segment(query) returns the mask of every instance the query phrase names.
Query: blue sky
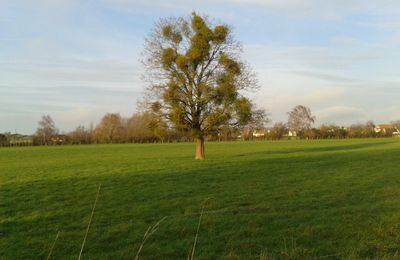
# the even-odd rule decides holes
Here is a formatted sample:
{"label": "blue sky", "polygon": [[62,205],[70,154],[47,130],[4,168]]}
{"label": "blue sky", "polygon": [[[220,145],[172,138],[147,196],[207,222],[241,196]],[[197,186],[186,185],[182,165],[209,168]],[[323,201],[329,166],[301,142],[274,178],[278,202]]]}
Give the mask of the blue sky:
{"label": "blue sky", "polygon": [[286,121],[286,112],[298,104],[308,105],[317,117],[317,124],[326,123],[348,124],[370,120],[380,123],[400,119],[400,1],[345,0],[220,0],[186,1],[84,0],[0,0],[0,132],[6,131],[28,133],[34,133],[41,115],[50,114],[60,130],[69,131],[81,124],[88,126],[92,121],[95,125],[106,112],[116,112],[128,117],[136,110],[136,103],[146,86],[141,79],[142,69],[139,61],[144,39],[159,18],[173,16],[187,16],[193,11],[210,16],[214,20],[232,25],[235,37],[243,43],[243,57],[257,73],[261,89],[257,94],[252,94],[257,103],[271,114],[273,122]]}

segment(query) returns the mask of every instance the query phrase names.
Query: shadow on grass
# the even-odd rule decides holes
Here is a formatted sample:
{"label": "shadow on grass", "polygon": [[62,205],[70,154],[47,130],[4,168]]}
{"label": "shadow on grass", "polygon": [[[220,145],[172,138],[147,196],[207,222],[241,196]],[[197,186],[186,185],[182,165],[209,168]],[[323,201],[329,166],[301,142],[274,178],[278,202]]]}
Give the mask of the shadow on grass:
{"label": "shadow on grass", "polygon": [[310,153],[333,152],[337,152],[364,149],[371,148],[390,144],[393,142],[389,142],[387,141],[385,142],[381,142],[365,143],[345,145],[329,145],[321,147],[299,148],[281,151],[277,150],[265,151],[257,152],[253,152],[242,154],[235,155],[238,157],[249,156],[259,154],[287,154],[306,153]]}

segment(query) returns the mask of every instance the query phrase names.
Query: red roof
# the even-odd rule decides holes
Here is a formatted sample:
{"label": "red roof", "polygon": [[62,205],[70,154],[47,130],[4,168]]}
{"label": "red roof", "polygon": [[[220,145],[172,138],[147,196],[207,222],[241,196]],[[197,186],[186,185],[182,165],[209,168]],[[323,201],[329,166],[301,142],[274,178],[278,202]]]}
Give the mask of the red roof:
{"label": "red roof", "polygon": [[392,129],[396,128],[392,125],[386,124],[380,124],[382,125],[378,125],[375,127],[382,129]]}

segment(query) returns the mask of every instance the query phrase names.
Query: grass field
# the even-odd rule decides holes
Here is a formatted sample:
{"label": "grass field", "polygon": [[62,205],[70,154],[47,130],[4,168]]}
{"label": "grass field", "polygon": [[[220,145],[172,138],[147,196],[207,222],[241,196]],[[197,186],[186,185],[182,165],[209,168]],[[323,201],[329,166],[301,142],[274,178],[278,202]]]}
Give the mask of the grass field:
{"label": "grass field", "polygon": [[50,147],[0,148],[0,259],[46,259],[53,245],[51,259],[77,259],[91,214],[99,185],[101,189],[81,259],[134,259],[147,228],[166,216],[157,231],[146,241],[140,254],[141,259],[186,259],[193,245],[201,211],[204,206],[194,259],[303,259],[310,258],[323,259],[400,257],[400,202],[400,139],[371,139],[365,140],[206,143],[206,161],[193,161],[194,144],[102,145]]}

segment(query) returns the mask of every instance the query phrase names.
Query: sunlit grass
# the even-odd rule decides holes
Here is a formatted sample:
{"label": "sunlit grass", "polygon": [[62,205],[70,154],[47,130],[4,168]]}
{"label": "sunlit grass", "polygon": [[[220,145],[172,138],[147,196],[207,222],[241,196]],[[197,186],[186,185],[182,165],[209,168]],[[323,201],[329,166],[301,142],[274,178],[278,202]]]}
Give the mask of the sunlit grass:
{"label": "sunlit grass", "polygon": [[[194,148],[192,144],[114,145],[13,148],[0,149],[0,251],[4,259],[46,258],[51,251],[51,259],[78,258],[100,183],[101,189],[81,259],[133,259],[136,255],[147,229],[165,217],[157,229],[141,248],[140,257],[144,259],[186,259],[191,252],[197,234],[194,259],[227,258],[257,259],[264,258],[352,257],[357,258],[395,256],[400,247],[400,141],[396,139],[371,139],[367,140],[206,143],[206,161],[194,161]],[[199,218],[205,204],[198,233]]]}

